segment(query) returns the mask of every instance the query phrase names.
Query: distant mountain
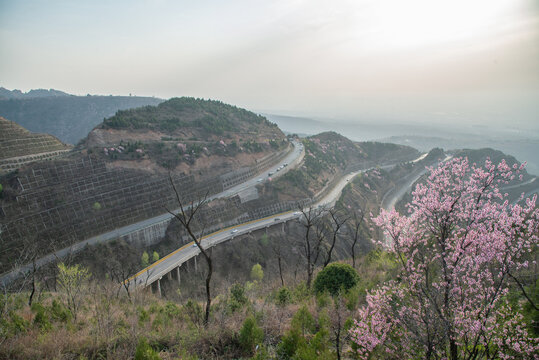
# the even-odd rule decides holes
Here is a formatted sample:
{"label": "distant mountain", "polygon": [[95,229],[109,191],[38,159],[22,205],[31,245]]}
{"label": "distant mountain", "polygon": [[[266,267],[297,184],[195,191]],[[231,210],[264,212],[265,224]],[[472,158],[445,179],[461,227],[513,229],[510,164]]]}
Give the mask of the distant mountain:
{"label": "distant mountain", "polygon": [[3,87],[0,87],[0,99],[16,99],[27,98],[48,97],[71,96],[71,95],[61,91],[53,89],[35,89],[31,90],[24,94],[22,91],[15,89],[11,91]]}
{"label": "distant mountain", "polygon": [[75,144],[80,140],[86,137],[89,132],[105,118],[114,115],[117,111],[149,105],[156,105],[162,102],[162,99],[150,97],[122,96],[76,96],[67,94],[61,91],[51,89],[47,90],[39,89],[23,93],[18,90],[11,91],[0,87],[0,116],[11,120],[33,132],[52,134],[65,143]]}

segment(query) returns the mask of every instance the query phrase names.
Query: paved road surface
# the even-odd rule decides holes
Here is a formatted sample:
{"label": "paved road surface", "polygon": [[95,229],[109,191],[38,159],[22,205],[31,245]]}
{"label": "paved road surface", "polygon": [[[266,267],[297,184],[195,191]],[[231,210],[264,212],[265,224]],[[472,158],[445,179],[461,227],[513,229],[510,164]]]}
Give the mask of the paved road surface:
{"label": "paved road surface", "polygon": [[[192,242],[183,246],[135,275],[128,280],[130,288],[149,285],[158,280],[188,260],[199,254],[201,250]],[[205,236],[201,240],[202,247],[206,249],[228,240],[232,239],[239,235],[247,234],[253,231],[277,224],[292,220],[300,217],[302,213],[295,211],[289,211],[238,225],[226,228]],[[364,171],[367,171],[373,168],[356,171],[345,175],[339,181],[326,195],[310,207],[315,208],[321,207],[328,208],[333,207],[335,203],[340,196],[344,188],[355,176]],[[382,168],[389,168],[395,165],[387,165]]]}

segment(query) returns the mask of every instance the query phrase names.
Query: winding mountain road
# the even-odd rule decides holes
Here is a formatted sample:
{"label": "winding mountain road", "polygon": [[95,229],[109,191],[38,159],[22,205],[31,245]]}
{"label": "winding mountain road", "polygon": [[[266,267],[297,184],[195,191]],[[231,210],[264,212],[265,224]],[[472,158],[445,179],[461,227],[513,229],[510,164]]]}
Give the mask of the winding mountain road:
{"label": "winding mountain road", "polygon": [[[183,246],[146,268],[142,270],[127,280],[129,288],[145,287],[159,280],[164,276],[199,254],[200,250],[193,241]],[[301,212],[295,211],[288,211],[283,213],[277,214],[260,219],[251,221],[223,229],[207,235],[201,238],[201,244],[204,249],[210,248],[216,245],[239,236],[280,223],[296,219],[302,216]],[[344,188],[355,176],[373,168],[369,168],[349,173],[343,176],[324,197],[320,199],[315,203],[311,205],[311,208],[331,208],[339,198]],[[396,165],[393,164],[380,167],[387,169]]]}
{"label": "winding mountain road", "polygon": [[[89,238],[45,256],[36,260],[35,264],[37,268],[41,267],[67,255],[79,252],[87,246],[89,246],[107,242],[148,227],[161,222],[170,220],[173,216],[169,213],[166,213],[150,218]],[[273,178],[281,176],[301,162],[305,154],[303,145],[296,141],[292,141],[293,149],[281,161],[253,177],[220,193],[208,197],[209,201],[219,198],[230,197],[250,188],[255,186],[263,181],[267,181],[270,176],[269,173],[274,173]],[[28,263],[0,276],[0,286],[5,286],[26,273],[32,270],[34,264]],[[282,166],[287,163],[289,166]]]}

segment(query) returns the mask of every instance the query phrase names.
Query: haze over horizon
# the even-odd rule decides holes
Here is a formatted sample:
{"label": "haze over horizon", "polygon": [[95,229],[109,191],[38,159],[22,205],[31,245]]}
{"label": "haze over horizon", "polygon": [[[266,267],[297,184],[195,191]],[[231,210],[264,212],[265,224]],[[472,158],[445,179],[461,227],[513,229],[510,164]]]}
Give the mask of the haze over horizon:
{"label": "haze over horizon", "polygon": [[284,0],[271,2],[239,0],[225,2],[201,1],[194,3],[184,1],[148,0],[110,2],[24,1],[0,0],[0,72],[1,86],[26,91],[37,88],[52,88],[79,95],[98,94],[140,95],[161,97],[188,96],[216,99],[260,112],[305,116],[349,121],[364,120],[447,124],[473,124],[537,129],[539,125],[539,4],[533,0],[480,0],[472,1],[392,0],[328,1]]}

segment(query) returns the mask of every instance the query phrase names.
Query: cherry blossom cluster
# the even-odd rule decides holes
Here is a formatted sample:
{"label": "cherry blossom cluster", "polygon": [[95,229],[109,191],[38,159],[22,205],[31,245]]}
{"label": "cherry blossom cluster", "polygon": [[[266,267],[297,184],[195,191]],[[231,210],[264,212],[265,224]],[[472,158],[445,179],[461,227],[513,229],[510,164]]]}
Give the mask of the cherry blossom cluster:
{"label": "cherry blossom cluster", "polygon": [[409,214],[405,217],[394,210],[381,212],[374,220],[391,240],[388,251],[394,253],[401,269],[398,279],[376,289],[367,295],[367,303],[359,312],[355,325],[350,333],[357,347],[360,358],[368,358],[383,353],[392,358],[473,359],[519,359],[538,358],[539,341],[529,335],[516,306],[506,301],[510,286],[517,288],[518,279],[533,263],[533,254],[538,245],[539,223],[539,210],[536,205],[537,195],[512,205],[500,190],[501,186],[521,176],[524,165],[510,167],[503,159],[498,165],[487,160],[483,167],[468,163],[468,159],[456,158],[430,169],[430,175],[425,183],[417,185],[413,193],[413,200],[408,206]]}

